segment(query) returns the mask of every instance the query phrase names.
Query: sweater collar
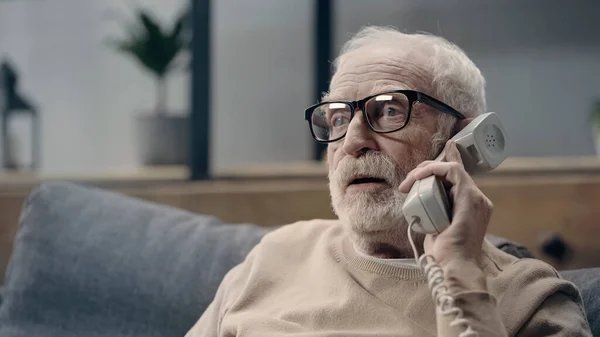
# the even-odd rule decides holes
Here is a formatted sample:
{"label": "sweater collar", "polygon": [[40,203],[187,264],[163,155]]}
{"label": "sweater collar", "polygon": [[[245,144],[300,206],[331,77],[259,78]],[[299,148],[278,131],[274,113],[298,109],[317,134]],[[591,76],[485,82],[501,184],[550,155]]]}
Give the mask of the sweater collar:
{"label": "sweater collar", "polygon": [[366,256],[357,252],[348,236],[345,234],[342,238],[339,249],[340,253],[340,258],[350,266],[365,271],[401,280],[407,280],[420,281],[426,279],[423,273],[419,268],[405,265],[394,265],[379,259]]}

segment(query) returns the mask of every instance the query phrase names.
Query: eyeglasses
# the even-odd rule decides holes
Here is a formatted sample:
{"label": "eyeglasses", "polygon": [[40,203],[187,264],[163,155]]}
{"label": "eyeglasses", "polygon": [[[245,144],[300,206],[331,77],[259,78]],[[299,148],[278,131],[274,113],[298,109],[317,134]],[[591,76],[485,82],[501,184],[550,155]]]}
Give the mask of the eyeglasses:
{"label": "eyeglasses", "polygon": [[447,113],[460,119],[465,119],[464,115],[448,105],[430,96],[420,92],[411,90],[395,90],[370,96],[358,101],[328,101],[311,106],[305,110],[305,118],[308,122],[313,137],[317,142],[324,143],[334,142],[343,138],[346,134],[349,124],[358,108],[363,112],[369,129],[376,133],[389,133],[398,131],[404,128],[409,122],[413,105],[417,101],[434,108],[443,113]]}

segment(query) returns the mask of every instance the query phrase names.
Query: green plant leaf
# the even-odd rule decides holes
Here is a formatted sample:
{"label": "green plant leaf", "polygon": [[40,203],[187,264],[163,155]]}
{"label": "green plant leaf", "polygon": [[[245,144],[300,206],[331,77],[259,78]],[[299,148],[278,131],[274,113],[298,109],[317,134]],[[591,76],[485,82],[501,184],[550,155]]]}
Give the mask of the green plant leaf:
{"label": "green plant leaf", "polygon": [[188,26],[188,19],[189,13],[187,10],[182,12],[176,20],[174,26],[170,35],[172,39],[183,39],[183,32],[184,28]]}
{"label": "green plant leaf", "polygon": [[[118,40],[109,40],[107,44],[119,51],[129,55],[150,72],[155,75],[157,82],[157,96],[156,109],[157,113],[163,113],[167,109],[164,105],[166,99],[165,95],[163,78],[172,70],[177,68],[176,60],[181,51],[190,47],[189,29],[188,25],[189,17],[189,8],[179,15],[170,29],[162,27],[156,19],[148,12],[144,10],[139,10],[136,14],[134,22],[129,22],[124,24],[127,29],[127,34],[125,38]],[[119,18],[118,13],[107,13],[114,17]]]}
{"label": "green plant leaf", "polygon": [[592,110],[590,116],[592,118],[592,122],[594,123],[596,128],[600,128],[600,101],[596,101],[592,108]]}
{"label": "green plant leaf", "polygon": [[128,30],[129,34],[125,39],[109,43],[118,50],[130,54],[142,65],[156,76],[160,78],[164,77],[171,69],[171,65],[181,51],[187,47],[185,32],[188,27],[186,23],[189,15],[189,10],[184,11],[176,20],[173,27],[170,31],[161,27],[157,20],[149,13],[143,10],[139,10],[136,17],[137,21],[135,25],[131,25]]}

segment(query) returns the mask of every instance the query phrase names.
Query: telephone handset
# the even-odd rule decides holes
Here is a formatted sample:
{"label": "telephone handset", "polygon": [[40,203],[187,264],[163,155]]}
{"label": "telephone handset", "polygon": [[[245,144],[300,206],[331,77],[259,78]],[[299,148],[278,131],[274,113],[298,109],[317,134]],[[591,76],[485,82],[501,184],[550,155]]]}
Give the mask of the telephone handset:
{"label": "telephone handset", "polygon": [[[507,156],[506,146],[507,134],[497,114],[492,112],[478,116],[452,138],[455,142],[460,153],[466,171],[471,174],[478,174],[485,173],[495,168],[505,160]],[[422,233],[439,233],[450,225],[452,217],[451,211],[452,209],[445,189],[439,178],[432,176],[414,183],[403,205],[403,213],[409,223],[416,223],[412,230]],[[435,160],[444,161],[444,151]]]}
{"label": "telephone handset", "polygon": [[[440,233],[451,224],[452,216],[452,206],[449,201],[447,193],[440,179],[435,176],[431,176],[414,183],[403,205],[403,212],[409,224],[407,234],[417,263],[425,274],[437,309],[442,315],[455,317],[449,325],[464,327],[464,331],[460,333],[458,337],[475,337],[479,334],[472,329],[462,310],[454,304],[454,298],[448,293],[448,289],[445,285],[443,270],[431,255],[419,256],[411,231],[423,233]],[[496,113],[490,112],[477,117],[453,137],[461,156],[465,170],[471,174],[478,174],[487,172],[497,167],[507,156],[506,146],[507,134]],[[445,155],[443,151],[436,160],[445,161]]]}

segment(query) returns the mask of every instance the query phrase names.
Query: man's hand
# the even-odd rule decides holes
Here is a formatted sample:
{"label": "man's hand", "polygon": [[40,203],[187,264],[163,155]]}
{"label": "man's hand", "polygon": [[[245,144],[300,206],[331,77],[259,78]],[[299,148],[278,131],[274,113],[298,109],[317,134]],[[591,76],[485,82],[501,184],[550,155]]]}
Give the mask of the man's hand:
{"label": "man's hand", "polygon": [[445,162],[426,161],[410,172],[400,186],[400,191],[408,194],[415,181],[434,175],[440,177],[450,192],[450,199],[453,204],[451,225],[438,235],[428,234],[425,239],[424,248],[426,253],[432,255],[444,270],[452,292],[457,292],[463,290],[486,290],[485,280],[481,271],[477,265],[477,261],[480,256],[483,242],[493,208],[491,201],[484,195],[464,168],[460,154],[453,141],[449,141],[445,147]]}

